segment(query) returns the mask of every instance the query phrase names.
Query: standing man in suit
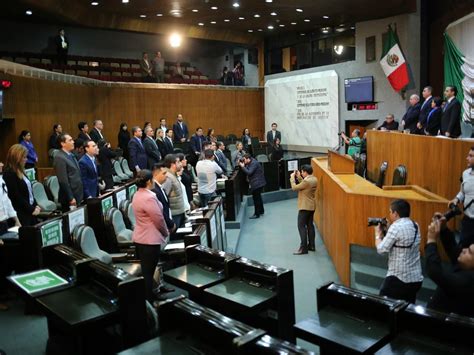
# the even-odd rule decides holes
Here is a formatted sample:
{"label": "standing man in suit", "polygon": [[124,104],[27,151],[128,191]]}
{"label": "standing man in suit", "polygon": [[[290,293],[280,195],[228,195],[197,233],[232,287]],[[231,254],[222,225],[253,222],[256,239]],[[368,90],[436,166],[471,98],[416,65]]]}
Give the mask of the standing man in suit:
{"label": "standing man in suit", "polygon": [[298,229],[301,241],[299,249],[293,254],[296,255],[308,254],[308,250],[315,251],[315,228],[313,222],[313,217],[315,209],[315,200],[314,200],[317,184],[317,178],[312,175],[313,171],[312,167],[309,165],[303,165],[300,171],[293,172],[290,176],[290,183],[293,191],[298,191]]}
{"label": "standing man in suit", "polygon": [[103,124],[101,120],[94,120],[93,123],[93,128],[89,134],[92,140],[96,143],[97,143],[102,139],[106,141],[105,137],[104,137],[102,132],[103,130]]}
{"label": "standing man in suit", "polygon": [[84,147],[85,153],[79,161],[79,165],[82,179],[84,195],[84,199],[96,197],[99,195],[99,174],[96,157],[100,153],[97,145],[94,141],[90,140],[84,143]]}
{"label": "standing man in suit", "polygon": [[167,170],[163,162],[154,164],[152,174],[153,172],[153,179],[155,184],[152,190],[156,195],[158,199],[162,204],[163,208],[163,213],[166,224],[171,235],[176,229],[176,225],[173,220],[170,208],[169,200],[163,188],[163,184],[167,181]]}
{"label": "standing man in suit", "polygon": [[80,132],[78,136],[78,138],[84,141],[85,142],[86,142],[93,139],[91,137],[89,134],[89,128],[87,122],[82,121],[78,123],[78,128]]}
{"label": "standing man in suit", "polygon": [[276,138],[279,138],[281,143],[281,132],[277,130],[278,125],[275,122],[271,124],[271,130],[267,132],[266,139],[267,137],[267,143],[269,146],[273,146],[273,144]]}
{"label": "standing man in suit", "polygon": [[415,94],[412,94],[409,99],[410,105],[402,119],[402,125],[406,130],[410,130],[411,135],[417,133],[417,124],[419,120],[420,110],[421,106],[419,102],[420,100],[419,96]]}
{"label": "standing man in suit", "polygon": [[215,149],[215,160],[216,162],[222,170],[224,175],[227,175],[227,159],[224,153],[225,147],[224,143],[221,141],[216,142],[218,143],[212,143],[211,146],[214,151]]}
{"label": "standing man in suit", "polygon": [[423,134],[427,124],[427,119],[429,114],[431,110],[432,109],[431,104],[433,100],[432,93],[432,88],[431,86],[427,86],[422,90],[422,95],[424,99],[424,101],[421,106],[420,110],[419,119],[417,124],[418,134]]}
{"label": "standing man in suit", "polygon": [[140,59],[140,64],[142,76],[144,82],[153,82],[153,73],[152,75],[153,68],[148,58],[148,53],[144,52],[141,61]]}
{"label": "standing man in suit", "polygon": [[55,39],[56,48],[57,56],[57,60],[59,65],[67,65],[67,59],[69,47],[69,42],[66,36],[65,37],[65,33],[64,29],[59,29],[58,34]]}
{"label": "standing man in suit", "polygon": [[187,141],[189,137],[189,133],[187,125],[183,122],[183,119],[182,114],[178,114],[177,117],[177,122],[173,125],[174,137],[175,142],[185,142]]}
{"label": "standing man in suit", "polygon": [[152,62],[154,75],[157,83],[163,83],[165,82],[164,73],[165,61],[162,57],[161,52],[157,51],[159,52],[156,52],[154,60]]}
{"label": "standing man in suit", "polygon": [[249,218],[252,219],[260,218],[259,217],[264,214],[264,208],[263,201],[261,195],[266,184],[266,182],[262,166],[260,163],[249,154],[247,152],[239,163],[241,169],[248,177],[254,203],[255,209],[254,215]]}
{"label": "standing man in suit", "polygon": [[59,200],[62,206],[64,212],[69,210],[71,206],[76,207],[83,201],[83,187],[79,164],[72,153],[74,149],[74,142],[71,136],[65,133],[60,135],[58,139],[62,149],[56,154],[53,165],[54,167],[56,177],[57,175],[59,186]]}
{"label": "standing man in suit", "polygon": [[132,129],[132,137],[128,144],[129,156],[130,160],[129,161],[130,169],[136,173],[143,169],[146,169],[148,163],[147,158],[146,152],[141,139],[142,135],[142,129],[138,126],[133,126]]}
{"label": "standing man in suit", "polygon": [[203,144],[206,140],[204,136],[203,135],[203,129],[200,127],[198,127],[195,132],[195,133],[191,138],[190,140],[191,148],[195,156],[200,156],[200,155],[202,151]]}
{"label": "standing man in suit", "polygon": [[53,132],[49,139],[49,149],[61,149],[61,147],[58,141],[58,137],[62,134],[62,126],[59,124],[54,124],[53,127]]}
{"label": "standing man in suit", "polygon": [[461,134],[460,119],[461,121],[461,103],[456,99],[457,92],[457,88],[454,86],[446,86],[445,92],[446,102],[445,107],[444,105],[441,121],[441,134],[447,137],[456,138],[460,136]]}
{"label": "standing man in suit", "polygon": [[166,133],[168,129],[166,125],[166,118],[161,118],[160,121],[160,126],[158,128],[162,129],[165,134],[166,134]]}
{"label": "standing man in suit", "polygon": [[154,138],[154,133],[153,128],[149,126],[145,128],[145,138],[143,141],[143,143],[147,157],[148,157],[148,167],[151,171],[153,167],[156,163],[157,163],[162,159],[159,148]]}
{"label": "standing man in suit", "polygon": [[166,132],[166,137],[165,135],[164,142],[165,156],[169,154],[173,154],[174,151],[173,136],[174,133],[172,129],[168,129]]}

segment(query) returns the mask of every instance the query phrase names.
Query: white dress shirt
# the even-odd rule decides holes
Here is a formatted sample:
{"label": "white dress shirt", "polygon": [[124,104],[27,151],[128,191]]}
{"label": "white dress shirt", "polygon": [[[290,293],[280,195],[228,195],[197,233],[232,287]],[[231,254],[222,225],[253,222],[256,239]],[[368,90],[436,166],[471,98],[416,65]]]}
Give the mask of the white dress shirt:
{"label": "white dress shirt", "polygon": [[204,159],[197,162],[196,167],[196,171],[198,179],[198,192],[202,194],[210,194],[216,192],[216,186],[217,174],[222,174],[222,170],[216,162],[208,159]]}
{"label": "white dress shirt", "polygon": [[4,181],[2,176],[0,174],[0,222],[3,222],[9,219],[9,218],[13,218],[17,216],[17,214],[12,205],[10,200],[8,196],[8,192],[7,187]]}

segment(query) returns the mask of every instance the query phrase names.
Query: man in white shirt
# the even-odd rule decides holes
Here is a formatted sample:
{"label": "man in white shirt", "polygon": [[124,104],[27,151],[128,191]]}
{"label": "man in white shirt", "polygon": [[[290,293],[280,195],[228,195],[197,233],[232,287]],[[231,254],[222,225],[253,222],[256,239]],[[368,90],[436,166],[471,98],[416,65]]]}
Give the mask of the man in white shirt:
{"label": "man in white shirt", "polygon": [[165,118],[161,118],[160,120],[160,124],[159,128],[160,128],[166,133],[167,131],[166,120]]}
{"label": "man in white shirt", "polygon": [[101,140],[105,140],[105,139],[102,132],[104,127],[102,121],[100,120],[94,120],[93,123],[93,128],[89,134],[92,140],[97,143]]}
{"label": "man in white shirt", "polygon": [[211,148],[204,151],[204,159],[197,162],[196,167],[196,171],[198,179],[198,191],[200,199],[200,206],[203,207],[207,206],[208,202],[216,195],[216,186],[217,176],[223,173],[222,169],[219,166],[214,160],[214,152]]}

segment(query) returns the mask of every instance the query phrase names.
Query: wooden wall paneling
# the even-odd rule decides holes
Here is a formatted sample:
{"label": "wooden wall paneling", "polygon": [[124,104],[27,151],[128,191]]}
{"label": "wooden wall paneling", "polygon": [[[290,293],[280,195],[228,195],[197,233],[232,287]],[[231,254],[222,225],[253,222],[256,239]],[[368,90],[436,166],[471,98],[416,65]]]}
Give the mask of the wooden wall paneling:
{"label": "wooden wall paneling", "polygon": [[263,138],[264,121],[263,89],[232,89],[207,86],[199,87],[175,86],[166,88],[150,85],[133,84],[120,86],[107,83],[96,85],[81,85],[6,75],[13,83],[13,87],[5,93],[5,116],[16,119],[7,126],[2,123],[0,127],[9,127],[1,136],[3,142],[0,146],[0,157],[5,156],[8,148],[23,128],[32,131],[33,141],[39,156],[39,167],[48,167],[47,147],[53,124],[60,123],[63,127],[63,131],[69,133],[75,138],[78,133],[77,124],[81,121],[87,121],[92,129],[93,119],[101,119],[104,123],[104,135],[113,146],[117,146],[117,134],[121,122],[126,122],[130,128],[135,125],[142,127],[145,121],[151,121],[154,127],[158,126],[160,117],[166,117],[169,128],[176,120],[176,114],[181,113],[193,134],[197,126],[201,126],[206,132],[209,127],[215,128],[216,134],[236,133],[239,137],[243,128],[248,127],[253,134]]}

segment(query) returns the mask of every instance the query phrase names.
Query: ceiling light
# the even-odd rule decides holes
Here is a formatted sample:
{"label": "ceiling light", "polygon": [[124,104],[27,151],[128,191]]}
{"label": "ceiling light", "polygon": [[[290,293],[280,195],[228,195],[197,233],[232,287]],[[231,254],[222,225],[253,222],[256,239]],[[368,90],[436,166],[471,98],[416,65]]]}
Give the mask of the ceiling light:
{"label": "ceiling light", "polygon": [[169,39],[171,47],[176,48],[180,46],[181,45],[182,37],[178,34],[175,33],[171,35]]}
{"label": "ceiling light", "polygon": [[323,19],[329,19],[329,16],[325,15],[324,14]]}
{"label": "ceiling light", "polygon": [[264,31],[262,29],[258,29],[259,33],[260,32]]}
{"label": "ceiling light", "polygon": [[32,11],[30,10],[26,10],[25,14],[29,16],[32,15]]}
{"label": "ceiling light", "polygon": [[178,9],[174,9],[170,11],[169,10],[170,15],[174,16],[175,17],[182,17],[182,11]]}
{"label": "ceiling light", "polygon": [[285,25],[284,24],[280,24],[279,27],[285,27]]}
{"label": "ceiling light", "polygon": [[204,23],[201,22],[197,24],[200,26],[204,26]]}
{"label": "ceiling light", "polygon": [[129,0],[122,0],[122,3],[129,3]]}
{"label": "ceiling light", "polygon": [[233,5],[233,7],[237,8],[241,5],[237,2],[234,2]]}
{"label": "ceiling light", "polygon": [[251,29],[249,29],[248,32],[252,33],[254,31]]}
{"label": "ceiling light", "polygon": [[323,27],[321,30],[321,32],[326,34],[330,32],[330,28],[328,27]]}
{"label": "ceiling light", "polygon": [[99,5],[99,2],[93,1],[95,2],[91,2],[92,7],[93,6],[95,6]]}
{"label": "ceiling light", "polygon": [[301,36],[305,36],[307,34],[303,33],[300,33]]}
{"label": "ceiling light", "polygon": [[303,10],[299,8],[297,8],[296,11],[301,13],[302,11],[303,13]]}
{"label": "ceiling light", "polygon": [[237,19],[242,20],[246,19],[244,18],[246,17],[240,17]]}
{"label": "ceiling light", "polygon": [[291,22],[291,25],[296,25],[298,23],[294,22]]}
{"label": "ceiling light", "polygon": [[351,26],[350,29],[353,30],[355,29],[355,26]]}
{"label": "ceiling light", "polygon": [[266,3],[271,3],[274,1],[272,0],[265,0]]}
{"label": "ceiling light", "polygon": [[224,22],[230,22],[230,20],[228,19],[224,19]]}
{"label": "ceiling light", "polygon": [[277,13],[275,12],[273,12],[269,15],[273,16],[277,16]]}
{"label": "ceiling light", "polygon": [[259,18],[261,16],[259,14],[255,14],[254,16],[255,18]]}
{"label": "ceiling light", "polygon": [[161,17],[163,16],[163,14],[159,13],[157,14],[156,15],[156,16]]}
{"label": "ceiling light", "polygon": [[310,22],[310,19],[304,19],[304,22]]}
{"label": "ceiling light", "polygon": [[199,10],[198,9],[194,9],[191,11],[197,13]]}
{"label": "ceiling light", "polygon": [[212,6],[211,9],[214,10],[218,10],[218,7],[214,6]]}
{"label": "ceiling light", "polygon": [[274,26],[270,25],[267,27],[267,28],[271,30],[274,29]]}
{"label": "ceiling light", "polygon": [[146,18],[146,15],[143,14],[139,16],[142,18]]}
{"label": "ceiling light", "polygon": [[212,21],[209,23],[213,24],[216,24],[216,21]]}
{"label": "ceiling light", "polygon": [[337,55],[341,55],[342,54],[344,50],[344,46],[342,45],[335,45],[334,47],[334,51]]}

